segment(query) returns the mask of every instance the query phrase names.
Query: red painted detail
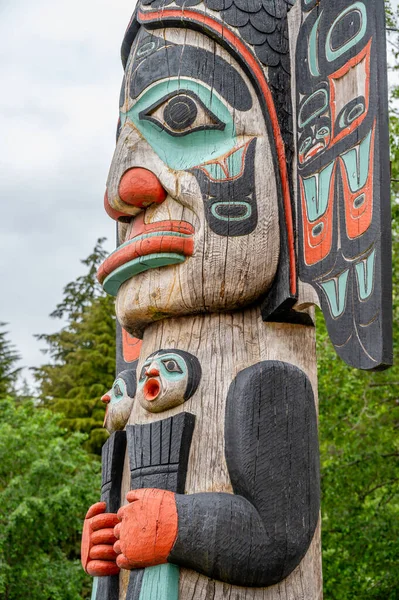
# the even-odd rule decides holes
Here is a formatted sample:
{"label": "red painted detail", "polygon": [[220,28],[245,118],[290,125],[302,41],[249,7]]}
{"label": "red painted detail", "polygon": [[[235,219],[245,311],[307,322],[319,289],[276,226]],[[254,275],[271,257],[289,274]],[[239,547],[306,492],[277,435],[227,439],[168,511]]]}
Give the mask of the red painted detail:
{"label": "red painted detail", "polygon": [[111,397],[108,393],[106,394],[101,397],[101,401],[106,404],[110,403]]}
{"label": "red painted detail", "polygon": [[126,330],[122,328],[122,348],[124,361],[128,363],[132,362],[138,359],[141,351],[142,341],[130,335]]}
{"label": "red painted detail", "polygon": [[110,217],[115,220],[118,220],[119,218],[129,216],[125,213],[118,211],[111,207],[108,197],[108,193],[106,190],[104,197],[104,206],[105,210]]}
{"label": "red painted detail", "polygon": [[127,497],[129,504],[120,508],[117,515],[121,523],[114,528],[115,537],[119,540],[114,544],[114,550],[118,554],[117,563],[121,568],[129,569],[147,567],[166,563],[177,536],[178,526],[178,518],[174,492],[157,489],[143,489],[128,492]]}
{"label": "red painted detail", "polygon": [[290,265],[290,294],[295,295],[297,290],[295,246],[293,220],[287,167],[284,144],[281,133],[276,110],[271,92],[262,69],[256,58],[245,44],[238,38],[236,34],[228,29],[225,24],[219,22],[211,17],[183,7],[182,9],[163,9],[158,11],[138,12],[138,19],[142,23],[161,21],[168,17],[176,17],[185,20],[190,19],[212,32],[216,33],[233,47],[242,57],[252,72],[261,89],[264,96],[271,121],[279,166],[283,197],[288,243],[288,249]]}
{"label": "red painted detail", "polygon": [[[339,158],[343,185],[345,213],[346,228],[347,234],[350,239],[355,239],[364,234],[371,225],[373,214],[373,193],[374,171],[374,159],[375,137],[376,123],[374,123],[372,135],[370,142],[370,152],[367,182],[364,187],[354,193],[350,189],[346,168],[341,157]],[[364,194],[364,201],[357,209],[354,204],[354,202]]]}
{"label": "red painted detail", "polygon": [[[323,216],[314,222],[310,222],[307,218],[307,212],[304,185],[300,176],[300,190],[303,220],[304,254],[305,261],[307,265],[311,266],[324,259],[330,252],[332,247],[333,227],[334,192],[335,186],[336,162],[331,176],[327,209]],[[313,231],[318,226],[322,226],[321,232],[317,235],[314,235]]]}
{"label": "red painted detail", "polygon": [[[369,110],[370,86],[370,62],[372,39],[369,42],[359,54],[350,60],[341,68],[328,77],[330,86],[331,125],[332,131],[331,141],[329,147],[330,148],[342,139],[353,132],[363,122],[367,115]],[[339,80],[346,75],[353,68],[362,62],[365,59],[366,82],[365,83],[365,111],[347,127],[335,135],[334,129],[337,116],[336,111],[336,91],[335,82]]]}
{"label": "red painted detail", "polygon": [[147,401],[154,401],[158,396],[161,390],[160,382],[156,379],[148,379],[143,388],[143,390],[144,396]]}
{"label": "red painted detail", "polygon": [[163,221],[146,225],[143,223],[144,215],[139,215],[134,221],[129,244],[119,248],[108,257],[100,266],[97,272],[98,281],[102,283],[107,276],[119,267],[139,257],[146,256],[150,254],[168,252],[180,254],[184,256],[192,256],[194,249],[194,242],[192,237],[184,237],[169,235],[148,237],[134,241],[135,237],[139,235],[148,234],[165,231],[172,233],[181,233],[192,236],[194,232],[194,228],[191,224],[180,221]]}
{"label": "red painted detail", "polygon": [[117,515],[112,513],[105,513],[106,507],[106,502],[98,502],[90,507],[85,517],[82,536],[81,549],[81,560],[83,568],[89,575],[96,576],[114,575],[120,572],[116,562],[117,555],[113,549],[113,545],[116,539],[113,533],[113,529],[118,521]]}
{"label": "red painted detail", "polygon": [[167,196],[167,194],[157,177],[151,171],[142,168],[134,167],[125,172],[120,181],[118,190],[120,199],[125,203],[140,208],[144,208],[154,204],[161,204]]}

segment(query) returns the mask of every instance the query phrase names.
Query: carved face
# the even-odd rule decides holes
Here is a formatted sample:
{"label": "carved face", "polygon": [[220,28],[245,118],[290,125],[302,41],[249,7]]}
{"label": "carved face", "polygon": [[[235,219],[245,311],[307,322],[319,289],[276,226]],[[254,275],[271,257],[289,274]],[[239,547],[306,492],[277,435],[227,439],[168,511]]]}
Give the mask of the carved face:
{"label": "carved face", "polygon": [[168,316],[232,309],[250,303],[266,292],[275,276],[279,254],[279,232],[276,177],[272,148],[257,93],[245,74],[228,52],[205,35],[189,30],[167,29],[150,31],[142,27],[132,47],[121,92],[119,137],[107,184],[106,208],[112,216],[124,220],[119,225],[119,247],[100,267],[99,278],[107,291],[117,296],[117,315],[123,327],[133,334],[140,335],[148,322]]}
{"label": "carved face", "polygon": [[106,405],[106,411],[103,425],[110,434],[115,431],[124,429],[130,415],[133,405],[136,392],[136,371],[132,369],[121,372],[111,388],[101,399]]}
{"label": "carved face", "polygon": [[201,376],[201,368],[197,358],[187,352],[176,350],[161,350],[147,357],[141,369],[136,396],[142,407],[150,412],[160,412],[178,406],[191,397],[197,389]]}

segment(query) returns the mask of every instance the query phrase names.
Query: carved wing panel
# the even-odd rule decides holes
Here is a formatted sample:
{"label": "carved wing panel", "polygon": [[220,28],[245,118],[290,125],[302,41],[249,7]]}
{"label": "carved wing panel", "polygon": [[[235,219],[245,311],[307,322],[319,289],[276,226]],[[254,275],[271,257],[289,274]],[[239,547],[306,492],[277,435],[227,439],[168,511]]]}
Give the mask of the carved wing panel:
{"label": "carved wing panel", "polygon": [[348,364],[361,369],[378,369],[391,365],[391,278],[389,160],[384,4],[382,0],[370,2],[341,0],[302,0],[302,24],[299,31],[296,52],[296,106],[298,197],[299,277],[316,290],[327,323],[329,334],[338,353]]}

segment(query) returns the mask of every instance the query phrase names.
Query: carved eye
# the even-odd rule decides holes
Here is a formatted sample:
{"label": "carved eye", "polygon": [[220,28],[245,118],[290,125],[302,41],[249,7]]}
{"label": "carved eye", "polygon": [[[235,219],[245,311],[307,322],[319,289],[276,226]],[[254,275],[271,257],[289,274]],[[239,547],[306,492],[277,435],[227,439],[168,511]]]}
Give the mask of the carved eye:
{"label": "carved eye", "polygon": [[307,137],[303,142],[299,150],[300,154],[304,154],[312,145],[313,142],[312,137]]}
{"label": "carved eye", "polygon": [[147,120],[152,122],[157,125],[171,135],[177,137],[186,135],[195,131],[212,130],[214,129],[224,131],[225,125],[213,112],[209,110],[196,94],[185,90],[172,93],[166,96],[145,110],[139,113],[140,120]]}
{"label": "carved eye", "polygon": [[118,382],[113,386],[113,390],[115,397],[119,398],[123,396],[123,392]]}
{"label": "carved eye", "polygon": [[351,127],[352,123],[353,123],[366,112],[366,102],[364,96],[359,96],[351,101],[343,108],[339,114],[337,119],[338,125],[341,130],[347,127]]}
{"label": "carved eye", "polygon": [[181,369],[176,360],[172,359],[166,359],[162,361],[165,367],[168,372],[183,373],[182,369]]}
{"label": "carved eye", "polygon": [[324,126],[317,131],[316,138],[318,139],[322,139],[326,137],[330,134],[330,132],[329,128]]}
{"label": "carved eye", "polygon": [[140,378],[139,376],[140,381],[144,380],[146,377],[146,371],[149,365],[149,363],[148,363],[144,365],[143,366],[140,373]]}

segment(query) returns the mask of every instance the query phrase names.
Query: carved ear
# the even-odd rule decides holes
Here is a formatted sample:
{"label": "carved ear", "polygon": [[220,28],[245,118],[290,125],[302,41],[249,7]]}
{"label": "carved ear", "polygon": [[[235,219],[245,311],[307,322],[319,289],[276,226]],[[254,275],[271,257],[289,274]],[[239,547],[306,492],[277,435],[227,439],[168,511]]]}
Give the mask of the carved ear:
{"label": "carved ear", "polygon": [[[297,64],[292,64],[296,88],[297,165],[298,265],[300,280],[315,289],[325,318],[329,334],[337,352],[349,365],[362,369],[375,370],[383,369],[392,364],[392,335],[389,158],[387,73],[385,39],[384,0],[349,4],[344,0],[312,2],[297,3],[289,15],[298,22],[299,30],[295,58]],[[349,38],[344,22],[351,23]]]}

